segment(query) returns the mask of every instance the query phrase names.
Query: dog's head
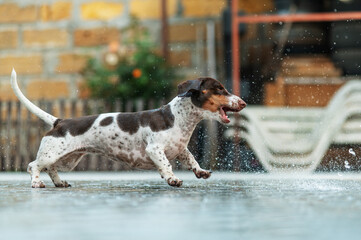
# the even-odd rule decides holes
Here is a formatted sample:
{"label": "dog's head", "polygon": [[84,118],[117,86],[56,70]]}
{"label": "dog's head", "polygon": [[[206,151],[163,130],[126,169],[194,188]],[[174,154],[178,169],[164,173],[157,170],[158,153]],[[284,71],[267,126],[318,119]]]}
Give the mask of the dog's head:
{"label": "dog's head", "polygon": [[227,112],[238,112],[246,107],[246,103],[239,97],[235,95],[229,93],[220,82],[212,78],[199,78],[195,80],[189,80],[182,83],[178,85],[178,97],[190,97],[193,104],[197,107],[204,109],[207,113],[206,117],[212,119],[218,120],[220,122],[225,123],[229,123],[230,121],[227,115]]}

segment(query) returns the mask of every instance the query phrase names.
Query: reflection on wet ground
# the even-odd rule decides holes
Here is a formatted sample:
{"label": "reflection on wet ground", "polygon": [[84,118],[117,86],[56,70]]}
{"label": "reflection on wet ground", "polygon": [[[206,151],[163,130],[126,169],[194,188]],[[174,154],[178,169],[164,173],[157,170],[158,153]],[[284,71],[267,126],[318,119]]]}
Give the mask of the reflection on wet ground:
{"label": "reflection on wet ground", "polygon": [[[62,239],[222,239],[361,239],[361,174],[343,174],[283,175],[225,173],[215,172],[210,180],[198,180],[191,174],[181,172],[176,174],[184,180],[183,188],[171,188],[154,172],[126,173],[108,173],[99,172],[95,173],[72,173],[60,175],[73,185],[71,189],[55,189],[50,181],[46,181],[47,189],[30,189],[30,177],[25,173],[0,173],[0,239],[23,239],[28,238],[57,240]],[[48,180],[47,176],[43,174],[43,179]]]}

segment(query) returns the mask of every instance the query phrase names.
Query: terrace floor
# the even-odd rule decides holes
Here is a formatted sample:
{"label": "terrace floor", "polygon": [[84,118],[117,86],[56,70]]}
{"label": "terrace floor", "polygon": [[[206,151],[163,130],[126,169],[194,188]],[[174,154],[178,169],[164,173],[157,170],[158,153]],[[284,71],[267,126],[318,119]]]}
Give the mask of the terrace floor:
{"label": "terrace floor", "polygon": [[49,239],[53,240],[68,239],[86,240],[97,239],[268,239],[358,239],[361,235],[361,173],[340,173],[301,175],[281,175],[214,172],[210,180],[197,180],[192,173],[179,172],[175,173],[185,181],[181,188],[169,187],[156,172],[73,172],[60,175],[72,184],[72,188],[62,189],[54,188],[48,177],[43,175],[47,188],[43,189],[30,189],[30,178],[27,173],[0,173],[0,239]]}

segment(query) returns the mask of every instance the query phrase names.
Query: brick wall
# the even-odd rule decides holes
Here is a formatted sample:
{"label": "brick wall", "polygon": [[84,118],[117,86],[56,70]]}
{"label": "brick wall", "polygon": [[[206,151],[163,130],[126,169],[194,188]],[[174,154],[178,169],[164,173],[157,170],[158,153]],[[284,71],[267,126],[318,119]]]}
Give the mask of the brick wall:
{"label": "brick wall", "polygon": [[[83,87],[82,79],[79,72],[84,67],[89,56],[94,56],[100,59],[107,50],[107,45],[112,41],[121,41],[120,30],[127,25],[131,14],[137,15],[145,26],[149,28],[155,41],[160,43],[160,0],[94,0],[77,0],[73,1],[63,0],[45,0],[41,1],[25,0],[0,0],[0,100],[15,99],[9,84],[9,78],[12,67],[16,69],[21,87],[27,96],[32,99],[45,98],[49,99],[62,98],[75,98],[88,96],[87,92]],[[205,43],[201,41],[196,44],[197,39],[205,40],[205,19],[215,21],[217,28],[217,52],[221,53],[220,15],[227,1],[223,0],[168,0],[168,6],[167,11],[170,18],[170,62],[174,65],[179,67],[184,78],[188,78],[206,74],[205,57],[206,59]],[[218,55],[218,62],[222,62],[221,55]]]}

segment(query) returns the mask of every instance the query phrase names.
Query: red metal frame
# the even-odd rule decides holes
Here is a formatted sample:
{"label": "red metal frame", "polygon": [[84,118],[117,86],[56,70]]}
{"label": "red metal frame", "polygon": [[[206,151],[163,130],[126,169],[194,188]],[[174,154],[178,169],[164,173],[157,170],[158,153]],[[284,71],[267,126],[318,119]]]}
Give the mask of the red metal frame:
{"label": "red metal frame", "polygon": [[238,16],[238,0],[232,0],[232,6],[231,4],[232,14],[232,73],[232,80],[233,94],[240,96],[240,55],[238,27],[239,23],[263,23],[286,22],[306,22],[329,21],[359,20],[361,19],[361,12],[334,12],[318,13],[296,14],[274,15],[264,15],[242,16]]}
{"label": "red metal frame", "polygon": [[232,26],[232,77],[233,81],[232,82],[232,90],[234,95],[240,96],[240,60],[239,55],[240,57],[239,46],[239,40],[238,27],[239,23],[238,18],[238,0],[232,0],[231,12]]}

